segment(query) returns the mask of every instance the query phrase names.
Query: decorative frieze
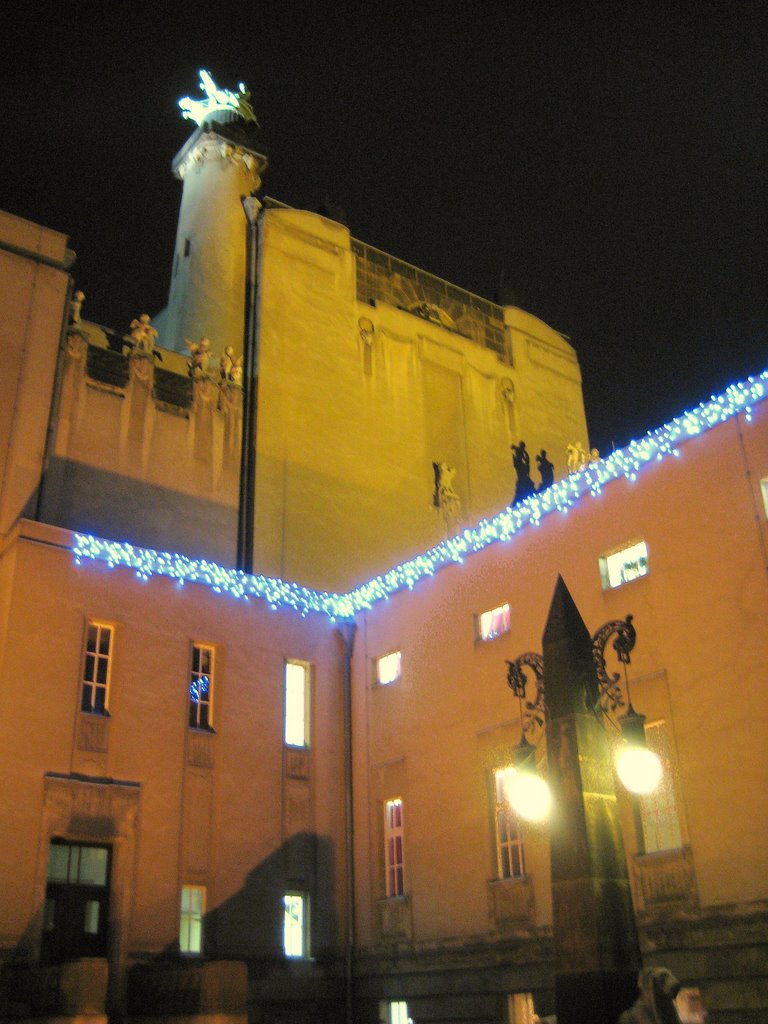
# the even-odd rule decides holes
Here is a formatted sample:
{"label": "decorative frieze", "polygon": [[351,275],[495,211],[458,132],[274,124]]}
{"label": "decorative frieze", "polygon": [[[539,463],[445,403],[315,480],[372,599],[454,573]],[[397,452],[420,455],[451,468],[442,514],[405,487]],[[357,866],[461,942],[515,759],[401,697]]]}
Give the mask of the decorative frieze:
{"label": "decorative frieze", "polygon": [[638,909],[649,914],[674,910],[696,912],[700,908],[694,867],[690,848],[686,846],[679,849],[652,853],[632,858],[632,878]]}
{"label": "decorative frieze", "polygon": [[191,766],[211,769],[214,767],[215,733],[203,730],[195,730],[189,729],[187,735],[187,763]]}
{"label": "decorative frieze", "polygon": [[378,901],[379,933],[382,942],[411,942],[413,935],[411,905],[410,895],[406,895],[391,897]]}
{"label": "decorative frieze", "polygon": [[534,888],[528,875],[518,878],[493,880],[488,883],[489,909],[492,922],[496,931],[501,933],[519,929],[522,926],[529,926],[535,924],[534,905]]}
{"label": "decorative frieze", "polygon": [[78,725],[77,740],[77,748],[81,751],[99,753],[106,753],[108,749],[109,729],[109,717],[105,715],[87,714],[81,714]]}

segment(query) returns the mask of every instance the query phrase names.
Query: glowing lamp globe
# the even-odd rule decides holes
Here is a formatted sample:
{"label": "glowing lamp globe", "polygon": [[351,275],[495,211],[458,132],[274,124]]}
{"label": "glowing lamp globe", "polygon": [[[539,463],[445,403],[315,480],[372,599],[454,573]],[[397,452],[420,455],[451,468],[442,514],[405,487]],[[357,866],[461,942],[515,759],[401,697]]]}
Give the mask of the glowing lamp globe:
{"label": "glowing lamp globe", "polygon": [[662,766],[660,760],[656,754],[644,747],[624,745],[617,754],[616,761],[616,769],[622,783],[630,792],[640,795],[646,795],[654,791],[660,783],[662,775]]}
{"label": "glowing lamp globe", "polygon": [[527,770],[517,769],[509,773],[505,781],[505,794],[509,803],[518,815],[522,818],[529,821],[540,821],[545,819],[549,814],[551,803],[551,794],[547,783],[537,775]]}

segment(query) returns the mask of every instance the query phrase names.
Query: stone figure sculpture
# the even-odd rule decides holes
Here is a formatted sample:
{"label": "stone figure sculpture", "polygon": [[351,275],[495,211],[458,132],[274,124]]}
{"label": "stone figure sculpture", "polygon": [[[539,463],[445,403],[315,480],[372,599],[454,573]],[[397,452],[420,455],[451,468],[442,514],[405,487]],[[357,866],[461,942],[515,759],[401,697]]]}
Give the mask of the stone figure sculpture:
{"label": "stone figure sculpture", "polygon": [[521,440],[518,445],[510,445],[513,455],[513,466],[517,476],[515,493],[512,505],[516,504],[534,494],[536,490],[530,475],[530,457],[527,451],[525,442]]}
{"label": "stone figure sculpture", "polygon": [[188,361],[188,372],[190,377],[195,378],[206,376],[208,372],[210,357],[210,341],[207,337],[203,337],[196,343],[185,338],[185,345],[190,351],[191,357]]}
{"label": "stone figure sculpture", "polygon": [[219,370],[222,382],[229,382],[232,378],[231,376],[234,365],[234,349],[232,345],[226,346],[220,357]]}
{"label": "stone figure sculpture", "polygon": [[81,313],[82,305],[85,299],[85,294],[80,290],[74,291],[74,293],[70,302],[70,308],[69,319],[71,324],[79,324],[81,321]]}
{"label": "stone figure sculpture", "polygon": [[161,358],[155,347],[155,341],[158,335],[157,330],[151,326],[149,314],[144,313],[132,320],[130,326],[130,335],[132,352],[136,354],[144,353],[154,357]]}
{"label": "stone figure sculpture", "polygon": [[459,518],[460,514],[460,498],[455,489],[454,482],[457,470],[453,467],[444,462],[433,462],[435,488],[434,486],[433,503],[442,513],[447,525]]}
{"label": "stone figure sculpture", "polygon": [[541,482],[537,490],[537,493],[544,491],[554,483],[554,464],[548,459],[546,450],[541,449],[540,454],[536,456],[536,461],[541,478]]}
{"label": "stone figure sculpture", "polygon": [[591,462],[599,459],[599,452],[594,448],[589,455],[579,442],[566,444],[567,464],[569,474],[582,470]]}

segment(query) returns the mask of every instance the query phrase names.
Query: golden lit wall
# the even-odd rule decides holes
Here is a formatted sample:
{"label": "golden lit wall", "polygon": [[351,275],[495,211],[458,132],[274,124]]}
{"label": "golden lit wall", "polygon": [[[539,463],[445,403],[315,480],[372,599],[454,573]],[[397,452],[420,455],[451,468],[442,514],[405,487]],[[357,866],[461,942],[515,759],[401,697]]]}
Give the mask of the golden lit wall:
{"label": "golden lit wall", "polygon": [[565,443],[587,440],[578,364],[570,344],[536,318],[512,308],[504,310],[506,359],[438,324],[381,300],[374,305],[357,300],[355,259],[346,227],[307,212],[267,209],[262,217],[260,239],[260,342],[255,533],[255,565],[263,571],[324,588],[343,589],[442,540],[448,529],[433,501],[433,462],[445,462],[456,468],[455,486],[461,501],[461,522],[468,524],[512,501],[515,481],[509,444],[526,439],[535,471],[535,454],[546,448],[559,476],[565,471]]}
{"label": "golden lit wall", "polygon": [[63,269],[48,265],[2,247],[2,243],[60,263],[66,258],[66,236],[6,213],[0,213],[0,279],[2,283],[3,313],[0,319],[0,356],[2,368],[0,375],[0,537],[9,530],[19,515],[33,513],[45,447],[56,362],[68,285],[68,273]]}

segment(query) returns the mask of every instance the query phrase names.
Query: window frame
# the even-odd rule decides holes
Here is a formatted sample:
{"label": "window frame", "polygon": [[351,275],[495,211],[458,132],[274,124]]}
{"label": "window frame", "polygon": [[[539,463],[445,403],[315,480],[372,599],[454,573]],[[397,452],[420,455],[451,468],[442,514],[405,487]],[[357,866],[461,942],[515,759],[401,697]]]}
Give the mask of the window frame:
{"label": "window frame", "polygon": [[[402,649],[396,649],[374,659],[374,674],[376,684],[382,686],[389,686],[399,682],[402,677]],[[380,668],[383,663],[397,655],[397,674],[388,679],[382,679]]]}
{"label": "window frame", "polygon": [[[642,538],[626,542],[598,556],[598,564],[602,588],[605,593],[616,590],[623,586],[643,578],[649,574],[649,554],[647,542]],[[628,566],[637,565],[638,569],[637,574],[629,578],[621,578],[615,583],[611,582],[613,577],[611,560],[642,547],[645,553],[638,553],[634,560],[625,559],[619,569],[619,575],[623,576],[624,571]]]}
{"label": "window frame", "polygon": [[[109,716],[109,706],[111,694],[111,680],[114,655],[116,630],[114,624],[95,618],[87,618],[86,623],[82,651],[79,694],[80,698],[80,710],[83,714]],[[102,631],[106,631],[109,636],[109,649],[105,655],[100,651]],[[106,664],[105,680],[101,683],[98,679],[98,667],[103,659]],[[96,629],[96,645],[93,651],[89,650],[91,629]],[[89,661],[93,658],[93,678],[86,677]],[[96,697],[100,691],[103,695],[103,707],[98,707]],[[90,690],[90,707],[85,707],[86,689]]]}
{"label": "window frame", "polygon": [[[191,883],[182,885],[179,896],[179,930],[178,934],[179,950],[181,955],[191,957],[200,957],[204,956],[205,930],[204,923],[207,905],[207,886],[198,884]],[[184,893],[190,893],[190,905],[192,893],[202,893],[201,908],[198,914],[191,906],[188,911],[184,911]],[[192,927],[196,922],[199,926],[199,948],[195,949],[190,948],[191,942]]]}
{"label": "window frame", "polygon": [[[205,732],[214,732],[214,700],[216,681],[215,677],[216,669],[216,647],[211,644],[199,641],[192,641],[191,645],[187,689],[187,724],[189,729]],[[193,693],[193,688],[198,681],[207,677],[208,683],[206,699],[194,698]],[[209,654],[209,669],[207,673],[195,667],[196,652],[205,652]],[[204,717],[201,713],[201,709],[205,709]]]}
{"label": "window frame", "polygon": [[[644,724],[646,744],[660,759],[662,766],[662,778],[655,792],[639,797],[643,845],[644,854],[679,851],[685,846],[680,811],[680,803],[676,789],[670,724],[666,719],[660,718]],[[662,845],[663,836],[668,836],[677,841],[671,845]]]}
{"label": "window frame", "polygon": [[[398,797],[392,797],[384,800],[383,804],[384,822],[384,858],[385,880],[385,894],[387,899],[405,896],[406,891],[405,878],[404,835],[404,808],[402,799]],[[399,818],[399,823],[394,821],[395,817]],[[398,811],[397,816],[392,812]]]}
{"label": "window frame", "polygon": [[[312,668],[311,663],[296,658],[285,658],[283,666],[283,742],[285,746],[294,749],[309,749],[311,737],[311,710]],[[301,704],[303,707],[300,725],[300,730],[296,728],[296,723],[291,711],[295,707],[294,702],[289,693],[289,685],[288,670],[289,666],[297,666],[303,670],[302,701],[296,701],[296,705]],[[300,731],[301,739],[297,739]]]}
{"label": "window frame", "polygon": [[[488,643],[510,632],[511,628],[511,608],[508,601],[474,615],[475,642],[479,644]],[[494,630],[492,626],[493,618],[498,613],[502,613],[502,628]],[[490,627],[486,633],[482,621],[488,617]]]}
{"label": "window frame", "polygon": [[[496,860],[497,879],[501,881],[525,878],[525,847],[521,820],[509,803],[503,792],[503,776],[506,771],[514,770],[514,765],[503,765],[493,770],[491,783],[494,803],[494,841]],[[502,835],[502,823],[506,830],[506,837]],[[508,869],[505,873],[505,852]]]}
{"label": "window frame", "polygon": [[[310,898],[308,893],[298,890],[287,890],[283,895],[283,933],[282,938],[283,954],[287,960],[307,960],[311,958],[310,928]],[[288,952],[288,933],[290,921],[288,900],[299,900],[301,906],[300,939],[301,952]]]}
{"label": "window frame", "polygon": [[411,1020],[409,1014],[407,1001],[403,1000],[381,1000],[379,1004],[379,1024],[408,1024]]}
{"label": "window frame", "polygon": [[760,484],[765,518],[768,519],[768,477],[761,478]]}

